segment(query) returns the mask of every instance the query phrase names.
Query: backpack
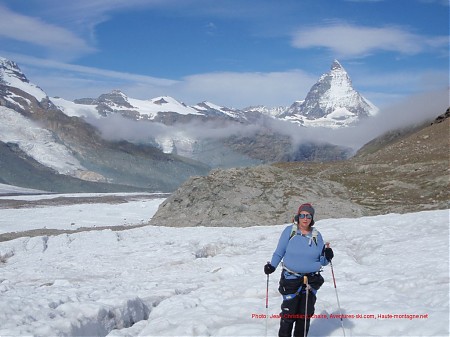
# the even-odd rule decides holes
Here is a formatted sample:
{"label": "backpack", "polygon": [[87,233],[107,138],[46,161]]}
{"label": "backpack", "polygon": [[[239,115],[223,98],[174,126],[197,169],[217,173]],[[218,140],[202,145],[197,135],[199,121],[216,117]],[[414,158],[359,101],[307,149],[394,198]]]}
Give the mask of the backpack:
{"label": "backpack", "polygon": [[[319,233],[316,228],[312,227],[312,236],[309,243],[311,246],[312,240],[317,246],[317,238]],[[296,235],[298,230],[297,229],[297,224],[293,222],[291,232],[289,239],[290,240]]]}

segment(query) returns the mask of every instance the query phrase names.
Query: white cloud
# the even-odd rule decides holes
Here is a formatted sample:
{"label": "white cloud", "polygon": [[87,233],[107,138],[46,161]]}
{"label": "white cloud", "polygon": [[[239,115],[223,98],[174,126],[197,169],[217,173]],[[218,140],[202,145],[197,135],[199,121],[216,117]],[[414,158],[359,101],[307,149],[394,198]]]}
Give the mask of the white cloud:
{"label": "white cloud", "polygon": [[136,74],[108,70],[65,63],[46,59],[42,59],[19,54],[13,54],[0,51],[1,55],[15,61],[26,75],[30,81],[40,86],[50,96],[59,96],[68,99],[72,99],[84,97],[92,97],[109,91],[113,89],[120,89],[124,92],[127,87],[140,87],[148,91],[154,88],[165,88],[175,84],[179,81]]}
{"label": "white cloud", "polygon": [[448,89],[414,95],[383,109],[375,116],[363,121],[360,125],[341,129],[313,128],[300,127],[296,124],[285,121],[266,119],[263,124],[256,123],[251,125],[217,125],[213,122],[207,123],[192,122],[181,126],[167,126],[160,123],[130,120],[118,115],[114,115],[100,119],[93,118],[86,120],[100,129],[104,137],[111,139],[123,139],[134,142],[147,142],[154,137],[170,137],[176,134],[182,134],[188,137],[201,139],[210,138],[214,139],[234,135],[251,135],[261,130],[263,125],[280,134],[290,137],[295,147],[303,143],[328,143],[351,148],[355,151],[368,142],[390,130],[399,129],[416,125],[433,120],[439,115],[445,112],[449,105],[448,96]]}
{"label": "white cloud", "polygon": [[290,136],[294,144],[300,144],[306,142],[320,142],[333,144],[351,148],[356,150],[368,142],[388,131],[414,126],[429,121],[433,120],[439,115],[444,113],[449,106],[449,89],[431,91],[409,96],[380,110],[378,114],[373,117],[364,120],[357,126],[337,129],[315,128],[301,128],[291,123],[274,120],[270,125],[271,129],[283,134]]}
{"label": "white cloud", "polygon": [[314,26],[298,30],[293,34],[292,43],[294,47],[303,49],[315,47],[322,47],[331,49],[339,57],[357,57],[366,55],[380,50],[397,52],[404,54],[415,54],[426,51],[429,47],[443,47],[449,40],[442,37],[427,37],[413,34],[399,27],[370,27],[360,26],[342,23],[335,23],[324,26]]}
{"label": "white cloud", "polygon": [[217,31],[217,27],[213,22],[209,22],[209,23],[205,25],[206,30],[206,34],[212,36],[214,36],[215,35]]}
{"label": "white cloud", "polygon": [[[304,99],[313,84],[317,81],[319,74],[311,74],[301,70],[293,70],[281,72],[248,72],[244,73],[224,72],[198,74],[175,80],[107,70],[70,64],[15,54],[4,53],[0,50],[1,55],[17,62],[31,82],[37,84],[50,96],[59,96],[70,100],[86,97],[97,97],[114,89],[119,89],[132,98],[147,99],[167,95],[190,105],[205,101],[232,108],[242,108],[252,105],[265,105],[270,107],[291,105],[294,101]],[[424,69],[415,72],[395,71],[373,73],[367,70],[356,74],[352,78],[355,88],[380,108],[385,106],[415,92],[429,91],[448,86],[448,72]]]}
{"label": "white cloud", "polygon": [[263,73],[257,72],[236,73],[232,72],[224,72],[200,74],[186,77],[177,86],[180,95],[188,97],[197,97],[197,101],[209,100],[217,104],[228,105],[229,107],[242,108],[249,105],[257,105],[261,104],[269,106],[290,105],[296,100],[303,99],[318,77],[299,70],[290,70],[292,71]]}
{"label": "white cloud", "polygon": [[48,50],[50,54],[55,54],[63,56],[67,59],[73,58],[82,54],[92,52],[96,49],[87,44],[84,40],[67,30],[58,26],[47,23],[39,19],[16,13],[3,6],[0,5],[0,39],[9,39],[32,44],[37,46],[44,47]]}
{"label": "white cloud", "polygon": [[259,73],[236,73],[230,72],[197,74],[177,80],[166,79],[75,65],[16,54],[1,54],[17,62],[30,80],[41,87],[49,96],[58,96],[71,100],[84,97],[96,97],[101,94],[116,89],[120,89],[130,97],[142,99],[148,99],[164,95],[171,96],[190,105],[208,100],[219,105],[237,108],[243,108],[250,105],[265,105],[269,106],[290,105],[296,100],[304,99],[308,91],[317,79],[317,75],[312,75],[300,70],[294,70],[283,72]]}
{"label": "white cloud", "polygon": [[381,135],[388,131],[418,125],[427,121],[433,120],[439,115],[444,113],[449,106],[449,88],[425,92],[405,97],[396,103],[381,109],[377,115],[363,121],[359,127],[339,129],[324,133],[322,139],[331,143],[351,147],[356,149],[370,141],[376,137]]}

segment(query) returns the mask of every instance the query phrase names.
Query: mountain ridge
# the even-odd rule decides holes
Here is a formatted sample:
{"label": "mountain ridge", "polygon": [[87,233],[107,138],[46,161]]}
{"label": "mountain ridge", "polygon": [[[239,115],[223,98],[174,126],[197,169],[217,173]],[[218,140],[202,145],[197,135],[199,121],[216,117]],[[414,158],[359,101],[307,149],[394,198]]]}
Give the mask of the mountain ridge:
{"label": "mountain ridge", "polygon": [[[177,154],[213,167],[227,167],[258,164],[278,159],[289,160],[326,160],[330,145],[317,145],[314,156],[309,155],[311,145],[300,147],[293,145],[289,137],[271,130],[270,120],[277,118],[266,109],[251,109],[247,111],[218,106],[211,102],[205,101],[194,106],[188,106],[168,96],[163,96],[148,100],[140,100],[128,97],[121,91],[116,89],[95,99],[85,98],[71,102],[58,97],[50,98],[38,87],[30,83],[15,63],[0,57],[0,73],[2,80],[0,104],[19,112],[26,117],[43,124],[53,132],[60,127],[62,118],[67,120],[63,124],[68,125],[72,123],[71,129],[79,128],[81,124],[77,119],[82,118],[101,132],[90,129],[90,133],[103,137],[105,128],[109,128],[110,118],[118,116],[128,120],[140,122],[153,121],[153,131],[147,131],[142,138],[136,138],[140,132],[133,132],[130,139],[124,132],[109,132],[117,138],[107,138],[112,141],[123,140],[138,144],[148,143],[169,154]],[[268,156],[257,148],[264,148],[266,141],[260,135],[267,135],[277,152]],[[345,158],[350,151],[336,147],[331,159],[336,159],[336,154],[342,154],[337,159]],[[202,153],[203,149],[210,149],[215,152],[222,153],[222,159],[218,161],[207,153]],[[248,136],[249,130],[260,140],[264,140],[263,144],[258,144]],[[209,129],[209,135],[198,137],[199,124],[204,130]],[[58,137],[67,141],[70,133],[66,130],[64,134],[60,133]],[[72,119],[71,121],[57,115],[59,110]],[[111,121],[116,123],[115,129],[121,121]],[[147,125],[139,126],[142,131]],[[156,133],[154,127],[159,128]],[[218,134],[215,130],[221,130]]]}
{"label": "mountain ridge", "polygon": [[[132,99],[119,90],[114,90],[97,98],[86,98],[73,101],[79,104],[78,111],[73,102],[58,99],[55,103],[66,114],[87,117],[101,130],[106,128],[101,121],[101,117],[109,118],[119,116],[129,120],[159,123],[171,128],[161,127],[151,135],[145,134],[139,139],[135,139],[139,133],[132,133],[132,142],[149,141],[166,153],[176,153],[207,164],[213,168],[220,167],[244,166],[271,162],[275,160],[293,161],[300,160],[336,160],[348,158],[353,150],[339,146],[330,151],[332,144],[302,143],[300,146],[293,144],[292,136],[285,130],[293,125],[312,127],[338,128],[355,125],[360,121],[375,114],[378,109],[369,103],[361,107],[360,102],[367,102],[352,86],[350,78],[344,68],[335,59],[330,71],[320,77],[317,88],[325,87],[329,90],[322,90],[324,95],[330,92],[327,99],[334,102],[327,105],[319,94],[308,94],[307,100],[294,102],[290,107],[268,108],[264,106],[254,106],[241,109],[234,109],[221,106],[205,101],[192,106],[188,106],[172,97],[162,96],[147,100]],[[213,147],[217,153],[223,153],[222,158],[231,158],[218,161],[207,153],[202,153],[200,149],[209,149]],[[308,111],[310,105],[315,106],[315,111],[323,108],[320,118],[314,119]],[[270,124],[279,122],[286,123],[286,127],[278,127],[279,131],[274,132]],[[203,136],[205,129],[222,131],[211,136]],[[276,153],[269,151],[265,154],[258,149],[268,145]],[[335,93],[343,92],[351,98],[344,99]],[[217,135],[226,133],[222,130],[229,130],[230,137]],[[294,106],[305,106],[302,110],[292,110]],[[346,85],[344,89],[335,88],[343,83]],[[359,103],[352,108],[344,106]],[[253,131],[244,131],[242,136],[240,130],[245,129]],[[271,141],[264,140],[264,136]],[[201,129],[201,133],[195,129]]]}
{"label": "mountain ridge", "polygon": [[[301,112],[310,116],[298,125],[299,111],[295,112],[286,119],[280,118],[285,108],[271,109],[259,106],[241,110],[219,106],[206,100],[191,107],[168,96],[162,96],[147,100],[133,99],[117,89],[96,98],[82,98],[72,102],[59,98],[50,98],[37,86],[29,82],[16,63],[0,58],[0,105],[17,112],[37,125],[51,133],[51,143],[65,147],[68,153],[73,155],[74,169],[68,174],[72,177],[99,182],[139,186],[146,185],[150,188],[165,191],[176,189],[183,181],[193,175],[204,175],[212,168],[226,168],[252,166],[282,161],[325,161],[347,159],[351,154],[351,149],[331,144],[293,140],[290,130],[277,131],[273,127],[273,123],[287,123],[276,127],[280,130],[286,127],[303,129],[307,126],[317,126],[321,123],[306,125],[305,121],[313,121],[314,113]],[[324,86],[337,92],[333,87],[346,83],[341,91],[352,97],[359,97],[357,92],[352,88],[350,79],[344,68],[335,59],[329,72],[320,77],[317,88]],[[338,103],[329,103],[320,118],[325,118],[329,126],[336,121],[333,127],[346,127],[345,116],[332,110]],[[316,110],[323,103],[320,99],[321,95],[310,95],[303,101],[295,101],[295,105],[307,107],[314,106]],[[31,144],[4,138],[5,131],[0,140],[18,144],[25,153]],[[359,117],[365,118],[371,115],[367,112],[349,120],[353,124]],[[128,134],[121,132],[128,129]]]}
{"label": "mountain ridge", "polygon": [[[221,118],[246,123],[254,121],[252,114],[259,114],[259,119],[263,116],[298,123],[303,125],[312,120],[322,120],[307,124],[308,126],[339,127],[346,126],[356,123],[361,119],[375,115],[379,110],[373,104],[353,89],[350,77],[339,61],[334,60],[328,73],[322,74],[317,82],[311,89],[304,100],[296,101],[289,106],[281,107],[252,106],[241,109],[229,108],[206,101],[189,106],[169,96],[161,96],[146,100],[142,100],[131,98],[118,89],[113,90],[109,93],[102,94],[97,98],[84,98],[73,100],[74,103],[82,105],[94,105],[100,115],[105,116],[114,112],[123,114],[124,117],[139,119],[153,120],[165,122],[163,115],[168,112],[174,112],[180,115],[194,115]],[[64,112],[64,102],[61,100],[61,107]]]}
{"label": "mountain ridge", "polygon": [[[23,131],[12,135],[5,128],[0,134],[0,141],[4,143],[17,144],[21,151],[20,160],[4,161],[7,151],[9,156],[19,155],[11,145],[3,147],[3,154],[0,165],[4,173],[1,177],[3,182],[25,187],[36,188],[37,182],[32,182],[25,172],[14,166],[13,163],[24,165],[23,161],[29,163],[27,171],[36,168],[34,161],[46,166],[47,151],[32,152],[37,146],[33,143],[40,140],[39,132],[49,136],[42,142],[49,148],[61,147],[76,165],[73,170],[67,172],[52,169],[33,172],[40,177],[45,176],[55,184],[39,185],[38,189],[50,191],[68,190],[65,186],[73,185],[74,190],[80,191],[79,185],[91,191],[100,185],[94,183],[110,183],[110,189],[131,190],[134,185],[135,190],[160,191],[171,191],[191,175],[207,173],[210,169],[207,165],[175,155],[167,154],[152,146],[137,145],[126,141],[116,142],[107,141],[101,137],[99,130],[79,117],[71,117],[60,111],[40,88],[29,83],[16,64],[0,59],[0,77],[2,81],[0,85],[0,117],[4,122],[6,117],[12,119],[11,128],[18,120],[30,135],[29,140],[23,138]],[[53,152],[54,156],[52,162],[60,161],[65,163],[67,157],[61,157],[61,150]],[[22,172],[22,177],[7,175],[11,172]],[[63,174],[67,176],[67,181],[63,182]],[[32,184],[24,186],[26,182]]]}

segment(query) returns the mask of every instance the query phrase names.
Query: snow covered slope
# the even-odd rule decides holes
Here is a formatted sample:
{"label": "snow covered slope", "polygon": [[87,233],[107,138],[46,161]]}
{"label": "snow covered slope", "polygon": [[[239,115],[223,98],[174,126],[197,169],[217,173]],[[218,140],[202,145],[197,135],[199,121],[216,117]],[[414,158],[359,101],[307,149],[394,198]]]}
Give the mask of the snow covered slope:
{"label": "snow covered slope", "polygon": [[[0,308],[0,335],[82,336],[265,336],[265,314],[266,278],[262,267],[272,254],[284,225],[269,224],[265,226],[245,228],[185,228],[147,227],[117,232],[108,230],[49,236],[26,237],[0,243],[0,290],[2,301]],[[394,214],[354,219],[333,219],[317,221],[317,228],[334,249],[333,267],[347,336],[449,336],[448,209],[400,215]],[[343,336],[330,267],[322,272],[326,282],[319,291],[316,306],[317,318],[313,318],[309,336]],[[271,317],[280,313],[281,297],[277,291],[279,273],[278,269],[269,279],[268,336],[277,335],[279,319]],[[12,223],[22,224],[31,223],[33,217],[42,217],[45,208],[37,208],[9,217]],[[128,213],[124,207],[115,216],[110,205],[97,204],[97,214],[111,214],[111,224]],[[79,212],[77,219],[83,220],[91,212]],[[141,208],[144,215],[151,218],[150,209]],[[49,219],[49,226],[64,219]],[[4,219],[4,210],[0,210],[0,218]]]}
{"label": "snow covered slope", "polygon": [[33,115],[34,98],[37,102],[41,102],[48,97],[39,87],[31,83],[21,71],[15,62],[0,57],[0,84],[2,84],[4,89],[3,97],[9,106],[0,106],[0,141],[7,143],[11,143],[16,144],[23,152],[43,165],[52,169],[59,173],[74,176],[80,173],[79,171],[87,171],[73,155],[71,151],[64,145],[56,140],[55,135],[50,131],[13,109],[17,109]]}
{"label": "snow covered slope", "polygon": [[[0,184],[0,194],[7,193],[17,193],[22,195],[10,196],[0,196],[0,204],[5,201],[15,200],[25,206],[18,208],[0,209],[0,235],[7,233],[44,229],[68,230],[72,231],[82,228],[109,226],[123,226],[138,225],[143,223],[156,212],[158,207],[165,199],[162,194],[148,193],[84,193],[62,194],[46,194],[42,191],[21,189],[21,188],[8,185]],[[42,194],[32,196],[23,194],[38,193]],[[37,211],[34,206],[43,202]],[[35,216],[35,212],[39,212],[39,216]],[[26,202],[31,203],[26,208]],[[115,198],[113,203],[111,198]]]}
{"label": "snow covered slope", "polygon": [[[7,59],[0,57],[0,84],[8,86],[12,88],[17,88],[22,91],[36,98],[38,102],[39,102],[46,98],[47,96],[41,88],[34,84],[30,83],[28,79],[24,75],[19,68],[16,63]],[[17,97],[17,94],[13,91],[9,90],[5,95],[6,100],[13,104],[18,104],[14,97]]]}
{"label": "snow covered slope", "polygon": [[77,104],[71,101],[69,101],[59,97],[54,97],[50,99],[57,107],[67,115],[73,117],[101,118],[101,116],[94,105],[81,104]]}
{"label": "snow covered slope", "polygon": [[114,90],[109,93],[100,95],[97,99],[90,98],[78,99],[73,102],[69,102],[59,98],[52,98],[53,102],[60,107],[62,111],[71,116],[87,116],[96,110],[98,116],[106,116],[117,113],[135,120],[155,120],[167,113],[172,113],[183,116],[189,115],[200,116],[206,116],[210,110],[214,110],[216,115],[230,115],[229,110],[211,103],[205,102],[192,107],[180,102],[169,96],[162,96],[146,100],[142,100],[129,97],[119,90]]}
{"label": "snow covered slope", "polygon": [[12,143],[17,144],[22,151],[40,163],[55,170],[59,173],[75,176],[78,170],[86,170],[72,154],[70,150],[62,144],[57,142],[53,134],[12,109],[0,106],[0,141],[7,143]]}

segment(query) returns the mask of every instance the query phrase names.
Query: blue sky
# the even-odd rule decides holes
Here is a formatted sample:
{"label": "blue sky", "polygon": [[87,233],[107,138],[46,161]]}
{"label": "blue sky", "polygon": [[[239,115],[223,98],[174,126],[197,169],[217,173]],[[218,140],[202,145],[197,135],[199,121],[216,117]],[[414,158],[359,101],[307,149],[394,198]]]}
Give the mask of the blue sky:
{"label": "blue sky", "polygon": [[206,100],[224,106],[242,108],[251,105],[286,106],[304,98],[311,87],[323,73],[328,72],[334,59],[339,60],[351,77],[355,88],[376,105],[383,108],[414,95],[449,89],[449,8],[447,0],[131,0],[0,0],[0,55],[16,62],[32,82],[38,85],[50,96],[58,96],[68,99],[94,97],[118,88],[132,98],[149,99],[166,94],[190,105]]}

